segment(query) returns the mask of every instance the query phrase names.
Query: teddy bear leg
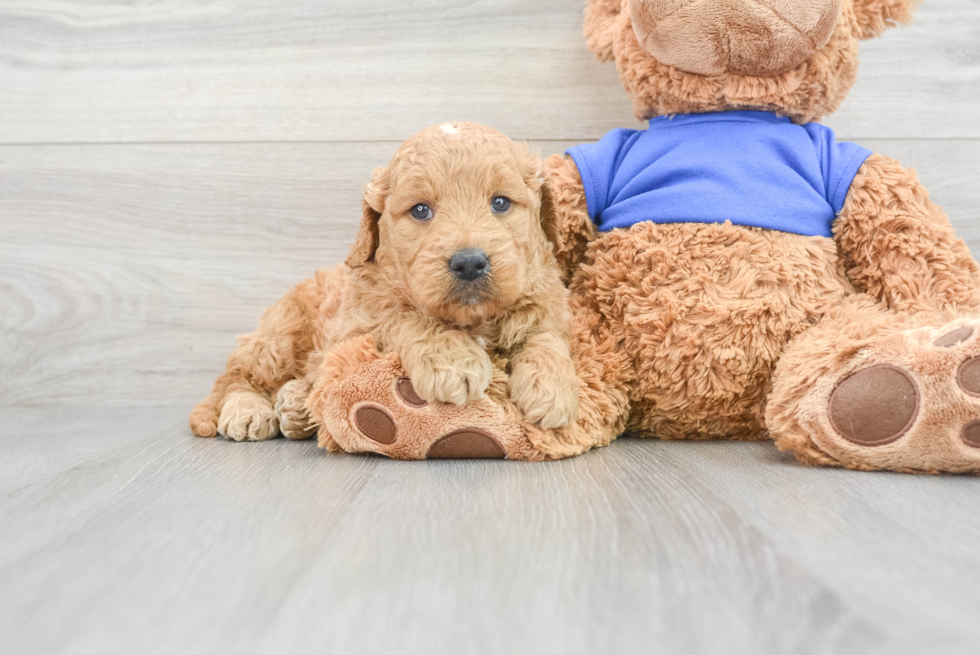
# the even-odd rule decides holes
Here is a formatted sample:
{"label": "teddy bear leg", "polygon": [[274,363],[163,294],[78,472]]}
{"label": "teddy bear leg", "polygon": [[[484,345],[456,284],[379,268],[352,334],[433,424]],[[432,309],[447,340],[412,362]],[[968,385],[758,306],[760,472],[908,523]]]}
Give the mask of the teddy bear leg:
{"label": "teddy bear leg", "polygon": [[[579,422],[558,430],[545,430],[525,420],[518,409],[505,397],[506,375],[496,368],[493,384],[498,390],[461,407],[446,403],[428,403],[417,396],[408,377],[404,373],[397,359],[380,356],[364,363],[327,394],[320,396],[312,412],[320,418],[319,444],[329,450],[378,453],[395,459],[491,458],[530,461],[565,458],[580,454],[595,446],[606,445],[616,434],[616,430],[601,430],[607,422],[601,413],[609,405],[595,397],[580,399]],[[593,395],[594,391],[585,388],[584,394]]]}
{"label": "teddy bear leg", "polygon": [[[378,353],[373,337],[365,336],[338,344],[326,356],[312,387],[306,406],[318,429],[319,446],[335,451],[376,453],[397,459],[458,458],[483,458],[535,460],[543,459],[526,438],[519,423],[511,420],[503,408],[486,396],[461,407],[451,404],[429,403],[419,397],[402,369],[397,355]],[[499,389],[507,384],[500,370],[495,370],[493,384]]]}
{"label": "teddy bear leg", "polygon": [[443,403],[428,403],[418,397],[395,354],[379,354],[371,336],[340,343],[328,353],[307,401],[307,408],[319,428],[318,443],[329,450],[378,453],[395,459],[492,458],[532,461],[570,457],[608,443],[623,431],[628,406],[627,375],[631,365],[598,323],[599,317],[583,310],[573,313],[571,352],[579,383],[579,408],[575,422],[563,428],[547,430],[528,422],[508,396],[507,372],[496,362],[487,395],[460,407]]}
{"label": "teddy bear leg", "polygon": [[791,451],[804,463],[838,466],[862,470],[887,470],[915,473],[980,473],[980,316],[954,316],[939,314],[904,314],[891,312],[866,295],[851,296],[817,325],[791,342],[777,366],[766,412],[766,424],[780,449]]}

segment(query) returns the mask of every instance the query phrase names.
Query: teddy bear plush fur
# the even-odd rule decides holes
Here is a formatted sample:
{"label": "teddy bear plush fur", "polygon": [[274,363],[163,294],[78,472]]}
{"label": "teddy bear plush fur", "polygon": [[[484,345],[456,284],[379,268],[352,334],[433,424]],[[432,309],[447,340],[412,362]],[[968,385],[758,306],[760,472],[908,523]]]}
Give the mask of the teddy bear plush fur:
{"label": "teddy bear plush fur", "polygon": [[[921,472],[976,471],[980,463],[976,372],[980,350],[980,276],[977,264],[913,173],[882,154],[872,154],[857,172],[829,239],[727,225],[639,225],[593,238],[592,229],[574,209],[566,222],[565,268],[574,272],[573,290],[587,280],[633,357],[637,379],[631,386],[628,432],[665,438],[770,438],[808,463]],[[781,69],[758,72],[735,55],[718,57],[721,23],[729,33],[739,30],[739,2],[687,3],[703,15],[687,17],[687,41],[677,57],[689,60],[695,50],[712,53],[710,73],[690,73],[656,59],[639,39],[671,25],[657,24],[665,12],[685,3],[635,0],[593,0],[587,9],[585,31],[590,49],[603,60],[614,60],[640,120],[668,114],[747,109],[775,111],[799,124],[817,120],[839,107],[855,79],[859,41],[910,19],[913,2],[906,0],[855,0],[758,3],[779,9],[762,18],[766,27],[797,11],[817,32],[828,7],[837,20],[832,30],[807,48],[796,47]],[[574,180],[574,161],[555,159],[550,164]],[[863,407],[845,410],[843,396],[852,394]],[[718,10],[705,16],[705,6]],[[634,18],[645,22],[635,30]]]}
{"label": "teddy bear plush fur", "polygon": [[[570,294],[569,344],[580,387],[577,421],[550,431],[525,420],[504,393],[508,363],[496,361],[495,380],[483,399],[465,406],[429,404],[420,409],[391,392],[403,376],[397,356],[365,341],[346,355],[345,379],[324,389],[314,388],[305,405],[325,447],[346,450],[368,450],[397,457],[425,457],[424,446],[399,451],[393,443],[427,444],[470,424],[504,444],[498,455],[518,459],[559,459],[605,445],[621,434],[664,439],[771,440],[807,464],[921,473],[980,472],[980,268],[914,174],[883,154],[868,155],[852,180],[829,236],[811,236],[729,223],[636,223],[630,227],[600,232],[591,218],[582,174],[572,157],[553,156],[546,164],[556,220],[551,241]],[[856,78],[859,43],[911,18],[912,0],[591,0],[586,10],[585,37],[598,58],[613,61],[639,119],[739,110],[771,112],[799,124],[816,121],[838,108]],[[377,404],[391,423],[392,443],[382,444],[358,426],[353,410],[365,401]]]}

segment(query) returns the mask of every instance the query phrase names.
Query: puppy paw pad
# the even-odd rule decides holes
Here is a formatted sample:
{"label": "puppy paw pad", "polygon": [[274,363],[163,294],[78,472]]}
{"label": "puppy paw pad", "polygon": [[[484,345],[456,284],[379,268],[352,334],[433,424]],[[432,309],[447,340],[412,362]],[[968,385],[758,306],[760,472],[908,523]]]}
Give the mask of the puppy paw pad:
{"label": "puppy paw pad", "polygon": [[893,365],[878,365],[857,372],[844,379],[833,392],[830,399],[829,412],[832,425],[844,438],[860,446],[878,446],[894,442],[910,430],[919,413],[919,393],[915,382],[907,372]]}
{"label": "puppy paw pad", "polygon": [[465,428],[449,434],[436,441],[429,449],[426,456],[427,459],[454,459],[467,458],[502,459],[506,456],[504,450],[489,433],[473,428]]}
{"label": "puppy paw pad", "polygon": [[968,395],[980,397],[980,357],[975,357],[965,362],[960,368],[957,377],[959,385]]}
{"label": "puppy paw pad", "polygon": [[396,391],[399,398],[409,406],[418,408],[426,406],[428,403],[418,395],[411,383],[410,379],[406,378],[400,378],[396,384]]}
{"label": "puppy paw pad", "polygon": [[385,409],[377,405],[362,405],[354,410],[353,422],[360,432],[373,441],[387,445],[394,443],[397,438],[397,427],[394,420]]}
{"label": "puppy paw pad", "polygon": [[966,341],[974,334],[975,328],[967,326],[952,331],[938,338],[933,344],[934,347],[941,348],[950,348]]}

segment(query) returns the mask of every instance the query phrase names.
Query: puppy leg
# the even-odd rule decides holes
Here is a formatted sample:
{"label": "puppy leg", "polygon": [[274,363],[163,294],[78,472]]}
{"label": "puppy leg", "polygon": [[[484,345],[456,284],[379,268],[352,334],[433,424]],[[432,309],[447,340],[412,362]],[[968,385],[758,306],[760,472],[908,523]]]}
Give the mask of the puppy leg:
{"label": "puppy leg", "polygon": [[192,411],[189,418],[189,424],[192,431],[196,436],[205,437],[213,437],[217,435],[217,427],[219,418],[218,399],[212,395],[199,402]]}
{"label": "puppy leg", "polygon": [[538,424],[543,429],[561,428],[573,423],[578,412],[579,396],[579,384],[566,341],[553,333],[543,333],[532,337],[514,359],[508,387],[510,397],[529,422]]}
{"label": "puppy leg", "polygon": [[317,430],[306,408],[306,401],[310,392],[310,387],[306,380],[300,378],[288,382],[279,389],[276,399],[275,411],[279,421],[280,430],[286,438],[296,440],[307,439],[315,435]]}
{"label": "puppy leg", "polygon": [[[266,432],[271,424],[266,406],[272,404],[268,396],[287,382],[302,375],[306,361],[314,347],[313,340],[317,322],[335,311],[347,279],[346,268],[318,271],[315,278],[304,281],[292,289],[271,308],[264,312],[255,332],[238,338],[239,344],[228,360],[225,373],[218,377],[209,396],[197,405],[190,416],[190,426],[195,435],[211,438],[220,432],[237,440],[248,438],[248,429],[242,430],[241,426],[256,425],[257,434]],[[244,392],[246,396],[237,396],[231,408],[225,408],[233,395]],[[234,435],[223,432],[221,426],[231,426]],[[245,417],[242,412],[255,414]]]}
{"label": "puppy leg", "polygon": [[492,379],[493,369],[489,355],[473,338],[464,332],[456,330],[449,330],[433,319],[415,312],[406,312],[395,315],[380,328],[381,340],[385,351],[398,353],[418,395],[425,401],[450,403],[459,406],[483,397]]}
{"label": "puppy leg", "polygon": [[446,402],[459,406],[483,397],[492,378],[492,365],[488,354],[469,335],[458,331],[447,331],[430,343],[418,344],[401,355],[417,393],[423,400]]}
{"label": "puppy leg", "polygon": [[219,417],[217,428],[220,433],[236,441],[263,441],[278,435],[279,423],[274,409],[267,395],[251,391],[237,391],[226,396]]}
{"label": "puppy leg", "polygon": [[[291,364],[291,342],[288,337],[258,332],[239,337],[239,346],[228,359],[226,372],[216,380],[211,395],[199,403],[191,413],[190,426],[195,435],[210,438],[218,433],[236,440],[244,440],[247,436],[247,431],[235,430],[235,434],[226,433],[221,426],[248,426],[254,420],[257,426],[267,422],[266,403],[271,407],[268,392],[277,388],[293,375],[294,368]],[[252,411],[257,412],[254,417],[246,417],[241,414]],[[230,402],[234,406],[226,407]]]}

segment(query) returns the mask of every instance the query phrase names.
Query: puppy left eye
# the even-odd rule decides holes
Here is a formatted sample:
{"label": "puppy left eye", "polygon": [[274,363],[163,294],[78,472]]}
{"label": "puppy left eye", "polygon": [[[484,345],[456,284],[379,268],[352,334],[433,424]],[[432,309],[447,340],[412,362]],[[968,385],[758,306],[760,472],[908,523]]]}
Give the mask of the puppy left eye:
{"label": "puppy left eye", "polygon": [[492,199],[491,208],[494,213],[503,213],[509,210],[511,206],[511,200],[503,196],[497,196]]}
{"label": "puppy left eye", "polygon": [[433,218],[433,213],[431,209],[427,204],[419,203],[410,210],[411,215],[416,219],[422,221],[427,221]]}

